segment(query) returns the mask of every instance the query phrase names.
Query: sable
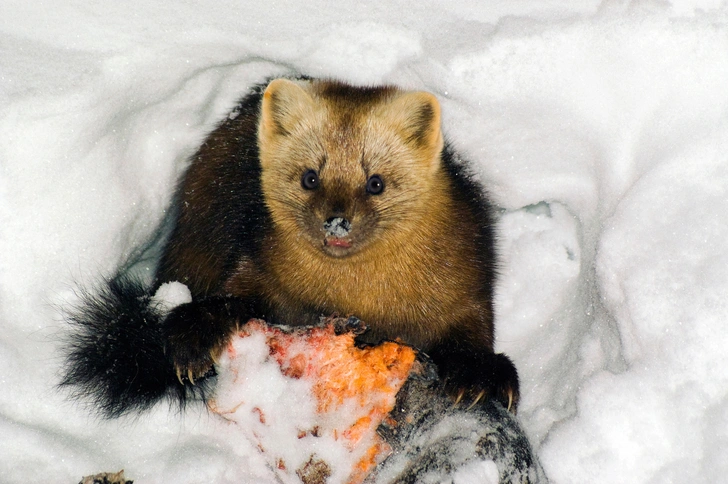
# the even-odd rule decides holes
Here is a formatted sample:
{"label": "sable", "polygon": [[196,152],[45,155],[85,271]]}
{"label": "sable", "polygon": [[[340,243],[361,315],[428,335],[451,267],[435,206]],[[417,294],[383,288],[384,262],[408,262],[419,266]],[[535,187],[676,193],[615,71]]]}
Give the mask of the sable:
{"label": "sable", "polygon": [[[432,93],[404,91],[391,86],[360,88],[333,81],[276,79],[251,91],[200,147],[179,187],[175,203],[177,216],[157,272],[156,285],[176,280],[188,285],[194,300],[175,309],[161,321],[159,315],[147,317],[142,303],[133,303],[133,314],[154,322],[138,326],[140,332],[148,330],[167,363],[151,362],[160,388],[154,392],[141,385],[133,398],[116,383],[103,384],[104,378],[128,381],[132,376],[69,379],[79,383],[115,414],[130,406],[143,407],[179,383],[178,376],[189,385],[207,374],[234,330],[253,316],[282,324],[316,324],[322,315],[353,315],[365,321],[370,330],[359,338],[369,342],[398,338],[427,352],[438,366],[445,389],[456,400],[479,404],[493,397],[515,412],[519,396],[517,372],[508,357],[494,353],[493,291],[497,275],[493,210],[482,189],[468,174],[464,163],[444,139],[440,125],[440,105]],[[84,341],[72,355],[69,374],[90,374],[83,361]],[[103,304],[106,319],[114,311],[125,314],[126,297]],[[91,337],[107,330],[90,317],[82,323]],[[112,372],[135,372],[134,366],[115,362],[108,365]],[[135,327],[125,315],[123,325]],[[121,330],[117,322],[109,326],[114,331]]]}

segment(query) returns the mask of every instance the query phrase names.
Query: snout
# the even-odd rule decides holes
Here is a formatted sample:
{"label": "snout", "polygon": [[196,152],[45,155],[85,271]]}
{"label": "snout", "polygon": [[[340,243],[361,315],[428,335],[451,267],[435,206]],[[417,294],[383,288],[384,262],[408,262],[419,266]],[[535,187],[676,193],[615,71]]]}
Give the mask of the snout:
{"label": "snout", "polygon": [[333,237],[342,238],[348,236],[351,229],[351,224],[346,218],[340,217],[331,217],[325,221],[323,226],[325,231],[326,237]]}
{"label": "snout", "polygon": [[345,250],[352,247],[352,241],[350,235],[352,226],[350,221],[343,217],[338,216],[336,217],[331,217],[324,222],[323,227],[325,233],[324,242],[324,246],[335,251],[332,255],[343,255],[343,253],[339,253],[340,250]]}

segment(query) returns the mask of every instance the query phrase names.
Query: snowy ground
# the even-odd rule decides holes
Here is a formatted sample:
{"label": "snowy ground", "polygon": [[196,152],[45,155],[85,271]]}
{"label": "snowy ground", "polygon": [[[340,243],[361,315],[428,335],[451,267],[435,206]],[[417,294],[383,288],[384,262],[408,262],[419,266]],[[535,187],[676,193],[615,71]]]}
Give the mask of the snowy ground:
{"label": "snowy ground", "polygon": [[128,259],[157,229],[186,158],[249,85],[275,74],[300,72],[362,83],[391,82],[436,93],[442,102],[446,133],[470,160],[500,207],[503,263],[498,303],[498,349],[512,355],[522,376],[523,398],[519,416],[554,483],[728,482],[728,252],[728,5],[718,0],[683,2],[607,0],[502,2],[471,0],[448,2],[397,0],[375,8],[358,1],[260,2],[221,1],[112,3],[89,0],[46,3],[0,0],[0,480],[4,482],[77,482],[83,474],[123,469],[137,482],[273,482],[257,451],[200,409],[181,417],[163,407],[143,416],[108,422],[99,420],[55,390],[59,367],[58,338],[64,328],[58,307],[74,300],[73,286],[92,283]]}

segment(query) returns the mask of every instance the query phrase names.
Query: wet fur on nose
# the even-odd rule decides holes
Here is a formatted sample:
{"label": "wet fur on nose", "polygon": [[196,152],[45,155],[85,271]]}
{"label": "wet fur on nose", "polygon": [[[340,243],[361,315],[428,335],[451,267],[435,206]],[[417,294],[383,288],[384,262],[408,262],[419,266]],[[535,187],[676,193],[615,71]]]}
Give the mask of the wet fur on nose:
{"label": "wet fur on nose", "polygon": [[325,221],[324,225],[324,229],[326,233],[326,236],[338,237],[339,238],[346,237],[349,233],[351,229],[351,223],[346,219],[342,217],[331,217]]}

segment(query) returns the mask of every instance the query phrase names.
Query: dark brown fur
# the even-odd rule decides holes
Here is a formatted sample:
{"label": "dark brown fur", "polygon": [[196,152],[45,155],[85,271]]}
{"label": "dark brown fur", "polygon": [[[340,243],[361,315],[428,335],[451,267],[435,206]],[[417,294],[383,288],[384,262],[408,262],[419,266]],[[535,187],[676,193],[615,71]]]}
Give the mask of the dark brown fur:
{"label": "dark brown fur", "polygon": [[[205,374],[235,327],[254,316],[285,324],[308,324],[333,313],[358,316],[369,326],[368,340],[400,338],[430,354],[454,397],[477,401],[486,393],[514,409],[519,396],[517,374],[509,359],[493,352],[493,289],[496,278],[492,211],[480,188],[468,178],[452,150],[444,143],[440,128],[440,107],[433,95],[391,88],[358,88],[335,82],[275,80],[244,98],[236,115],[225,121],[209,136],[194,158],[177,195],[178,218],[158,271],[158,284],[176,280],[189,285],[194,302],[177,308],[166,318],[167,349],[179,373],[193,379]],[[345,236],[332,236],[323,225],[338,216],[352,226]],[[314,169],[320,184],[311,190],[302,186],[302,174]],[[382,194],[368,193],[365,187],[373,175],[385,182]]]}

